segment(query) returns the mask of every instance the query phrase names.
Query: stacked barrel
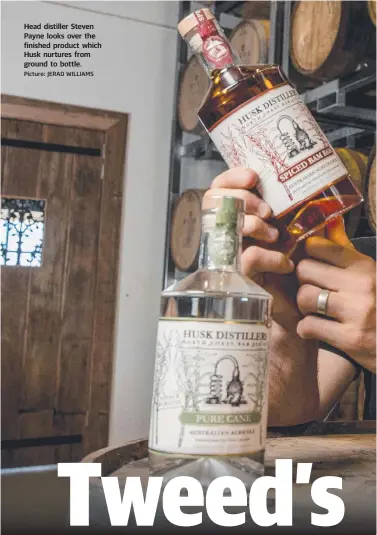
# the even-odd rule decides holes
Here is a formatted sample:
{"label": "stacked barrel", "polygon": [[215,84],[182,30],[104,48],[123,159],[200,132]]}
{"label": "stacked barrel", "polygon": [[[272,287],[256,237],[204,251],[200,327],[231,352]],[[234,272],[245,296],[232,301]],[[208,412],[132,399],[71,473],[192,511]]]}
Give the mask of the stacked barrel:
{"label": "stacked barrel", "polygon": [[304,0],[296,3],[292,14],[290,44],[290,54],[292,63],[297,72],[307,77],[321,81],[326,81],[346,75],[355,70],[366,57],[375,57],[375,2],[353,1],[308,1]]}

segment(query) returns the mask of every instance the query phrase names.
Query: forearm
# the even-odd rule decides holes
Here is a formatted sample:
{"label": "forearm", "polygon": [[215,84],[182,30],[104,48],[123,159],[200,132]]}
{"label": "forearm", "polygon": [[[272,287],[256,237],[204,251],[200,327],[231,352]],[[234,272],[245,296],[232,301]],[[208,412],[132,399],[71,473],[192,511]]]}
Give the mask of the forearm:
{"label": "forearm", "polygon": [[298,350],[297,343],[282,329],[274,324],[270,353],[269,406],[269,426],[291,426],[325,419],[340,399],[357,374],[355,366],[350,362],[337,354],[322,349],[318,350],[318,346],[309,345],[303,346]]}
{"label": "forearm", "polygon": [[341,356],[324,349],[320,349],[318,355],[318,380],[320,400],[320,418],[325,419],[329,414],[336,404],[341,398],[348,387],[356,377],[357,373],[356,367],[350,362]]}
{"label": "forearm", "polygon": [[275,322],[272,327],[270,350],[269,379],[269,407],[268,426],[284,426],[295,425],[319,419],[322,412],[320,404],[320,398],[318,378],[318,343],[301,341],[290,332]]}

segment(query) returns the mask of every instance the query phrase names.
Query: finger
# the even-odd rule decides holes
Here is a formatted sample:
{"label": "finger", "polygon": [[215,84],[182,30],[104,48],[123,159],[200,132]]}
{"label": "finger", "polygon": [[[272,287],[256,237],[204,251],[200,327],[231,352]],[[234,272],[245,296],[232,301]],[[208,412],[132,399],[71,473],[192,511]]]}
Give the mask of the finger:
{"label": "finger", "polygon": [[279,235],[278,230],[264,222],[260,217],[253,215],[247,215],[245,216],[243,232],[244,236],[250,237],[258,240],[265,241],[271,243],[276,241]]}
{"label": "finger", "polygon": [[231,188],[250,189],[256,186],[258,176],[256,172],[250,169],[238,168],[233,168],[227,170],[216,177],[213,181],[211,187],[214,188]]}
{"label": "finger", "polygon": [[346,232],[343,216],[340,216],[329,222],[326,226],[326,234],[329,240],[340,245],[344,247],[354,248],[354,246],[350,240]]}
{"label": "finger", "polygon": [[296,274],[301,284],[310,284],[323,289],[327,289],[333,291],[338,291],[342,288],[345,288],[349,286],[349,278],[345,270],[311,259],[305,259],[300,261],[296,267]]}
{"label": "finger", "polygon": [[272,251],[256,246],[251,246],[242,253],[241,262],[241,270],[244,275],[251,277],[258,273],[271,273],[286,274],[291,273],[294,269],[294,263],[281,253],[276,251]]}
{"label": "finger", "polygon": [[207,191],[205,195],[211,196],[212,195],[226,196],[230,196],[243,199],[245,202],[245,210],[246,214],[256,214],[263,218],[267,218],[271,214],[271,210],[268,204],[261,200],[258,196],[251,192],[244,189],[234,189],[214,188]]}
{"label": "finger", "polygon": [[305,248],[307,255],[318,260],[320,260],[337,267],[344,268],[348,267],[354,262],[358,252],[353,248],[343,246],[326,239],[318,237],[312,237],[307,239]]}
{"label": "finger", "polygon": [[[297,304],[301,313],[305,316],[317,313],[318,298],[322,289],[312,285],[306,284],[301,286],[297,294]],[[346,319],[345,301],[339,293],[335,292],[330,292],[327,300],[326,311],[326,315],[341,322]]]}
{"label": "finger", "polygon": [[321,318],[321,317],[310,315],[300,321],[297,326],[297,334],[303,339],[311,339],[321,341],[343,350],[343,341],[347,338],[346,334],[348,326],[345,325],[330,319]]}

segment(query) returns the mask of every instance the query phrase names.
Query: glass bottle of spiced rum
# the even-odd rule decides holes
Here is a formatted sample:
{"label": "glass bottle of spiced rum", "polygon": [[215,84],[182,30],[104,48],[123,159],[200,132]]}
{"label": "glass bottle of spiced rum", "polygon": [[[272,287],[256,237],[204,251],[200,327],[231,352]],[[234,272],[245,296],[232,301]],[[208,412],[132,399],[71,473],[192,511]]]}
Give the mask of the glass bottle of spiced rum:
{"label": "glass bottle of spiced rum", "polygon": [[255,170],[259,174],[258,193],[271,206],[275,225],[280,229],[280,242],[277,246],[288,254],[293,251],[297,242],[305,238],[334,218],[348,211],[362,202],[362,196],[353,184],[347,171],[308,109],[278,65],[239,65],[236,56],[210,9],[202,9],[194,12],[180,22],[177,29],[198,56],[212,83],[198,113],[199,118],[220,153],[229,167],[238,166]]}

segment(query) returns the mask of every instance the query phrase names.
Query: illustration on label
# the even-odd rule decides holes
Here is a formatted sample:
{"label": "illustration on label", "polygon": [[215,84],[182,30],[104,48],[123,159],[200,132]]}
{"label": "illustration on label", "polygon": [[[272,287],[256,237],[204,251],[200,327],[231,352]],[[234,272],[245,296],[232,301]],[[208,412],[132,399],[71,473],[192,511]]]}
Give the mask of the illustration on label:
{"label": "illustration on label", "polygon": [[[243,388],[244,390],[243,382],[240,377],[239,365],[237,359],[231,355],[227,355],[222,357],[216,362],[214,372],[210,379],[210,395],[205,402],[208,404],[216,404],[227,403],[237,407],[242,403],[247,403],[243,395]],[[223,375],[219,373],[218,369],[221,362],[227,359],[231,361],[234,367],[233,368],[232,375],[230,381],[226,382],[226,390],[224,393],[222,388],[224,383],[224,379]]]}
{"label": "illustration on label", "polygon": [[219,36],[211,36],[203,40],[203,55],[209,62],[215,66],[220,67],[227,63],[231,63],[232,59],[229,48],[222,38]]}
{"label": "illustration on label", "polygon": [[346,169],[332,148],[307,107],[303,104],[297,91],[288,85],[284,84],[245,104],[219,123],[210,133],[211,138],[229,167],[246,167],[254,169],[258,174],[260,179],[258,188],[261,195],[270,206],[276,216],[321,190],[327,185],[347,174]]}
{"label": "illustration on label", "polygon": [[161,320],[159,324],[149,443],[151,449],[164,452],[197,455],[220,455],[250,453],[264,448],[266,428],[267,394],[267,358],[268,330],[266,326],[249,324],[228,324],[220,322],[196,322],[181,320]]}
{"label": "illustration on label", "polygon": [[290,159],[296,156],[301,152],[313,148],[318,142],[310,138],[306,130],[300,127],[297,122],[287,115],[284,115],[279,118],[277,122],[277,127],[280,133],[280,138],[284,145],[287,151],[287,157]]}

